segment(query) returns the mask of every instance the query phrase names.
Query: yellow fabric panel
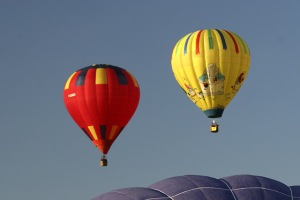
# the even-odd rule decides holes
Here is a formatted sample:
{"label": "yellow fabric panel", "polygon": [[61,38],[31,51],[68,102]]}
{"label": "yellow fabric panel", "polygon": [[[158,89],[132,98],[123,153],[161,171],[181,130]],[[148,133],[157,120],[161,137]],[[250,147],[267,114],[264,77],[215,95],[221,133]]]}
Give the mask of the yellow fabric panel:
{"label": "yellow fabric panel", "polygon": [[212,29],[210,30],[206,30],[198,31],[188,34],[178,41],[173,50],[171,63],[173,72],[176,80],[182,89],[186,92],[188,97],[195,103],[197,107],[204,111],[208,109],[222,108],[224,109],[229,103],[238,91],[247,75],[250,65],[250,53],[247,45],[240,37],[233,33],[228,31]]}
{"label": "yellow fabric panel", "polygon": [[118,127],[117,125],[113,125],[111,129],[111,131],[109,135],[109,139],[112,140]]}
{"label": "yellow fabric panel", "polygon": [[69,86],[71,81],[73,77],[76,73],[75,71],[68,79],[65,85],[64,90],[69,89]]}
{"label": "yellow fabric panel", "polygon": [[88,128],[92,135],[94,139],[94,140],[98,140],[98,137],[94,128],[94,126],[88,126]]}
{"label": "yellow fabric panel", "polygon": [[134,83],[135,88],[136,87],[139,87],[138,84],[137,80],[135,78],[131,73],[127,72],[130,76]]}
{"label": "yellow fabric panel", "polygon": [[107,80],[106,69],[104,68],[97,68],[96,71],[96,75],[95,84],[107,84]]}

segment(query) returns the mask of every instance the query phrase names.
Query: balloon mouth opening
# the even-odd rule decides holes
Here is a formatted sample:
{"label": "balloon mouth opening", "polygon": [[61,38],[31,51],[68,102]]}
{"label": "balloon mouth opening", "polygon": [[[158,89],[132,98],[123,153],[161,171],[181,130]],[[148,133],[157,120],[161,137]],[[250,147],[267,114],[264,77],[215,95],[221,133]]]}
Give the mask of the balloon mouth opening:
{"label": "balloon mouth opening", "polygon": [[205,115],[209,118],[218,118],[222,117],[222,116],[224,109],[225,108],[217,108],[213,109],[209,109],[204,111]]}

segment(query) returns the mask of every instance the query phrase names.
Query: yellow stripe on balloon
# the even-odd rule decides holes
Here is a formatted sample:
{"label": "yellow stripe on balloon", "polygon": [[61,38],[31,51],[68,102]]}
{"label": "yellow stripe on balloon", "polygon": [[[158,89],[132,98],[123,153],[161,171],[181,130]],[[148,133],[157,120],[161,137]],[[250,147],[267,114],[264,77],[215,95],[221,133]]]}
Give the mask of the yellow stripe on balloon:
{"label": "yellow stripe on balloon", "polygon": [[107,82],[106,69],[104,68],[97,68],[96,71],[96,75],[95,84],[107,84]]}
{"label": "yellow stripe on balloon", "polygon": [[88,128],[92,135],[95,140],[98,140],[98,137],[94,128],[94,126],[88,126]]}
{"label": "yellow stripe on balloon", "polygon": [[66,89],[64,90],[69,89],[70,83],[73,77],[76,73],[75,71],[68,79],[66,83],[64,89]]}
{"label": "yellow stripe on balloon", "polygon": [[135,88],[136,87],[140,87],[138,85],[138,82],[137,81],[131,73],[127,72],[130,76],[134,83]]}

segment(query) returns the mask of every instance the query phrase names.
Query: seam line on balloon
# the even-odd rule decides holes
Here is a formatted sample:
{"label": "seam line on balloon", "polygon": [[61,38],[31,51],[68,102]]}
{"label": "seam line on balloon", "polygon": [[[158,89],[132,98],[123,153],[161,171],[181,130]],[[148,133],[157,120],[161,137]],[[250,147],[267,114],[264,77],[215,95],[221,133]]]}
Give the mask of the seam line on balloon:
{"label": "seam line on balloon", "polygon": [[[161,193],[167,196],[162,198],[171,198],[169,199],[174,200],[172,197],[166,194],[162,191],[154,188],[149,188],[152,189]],[[148,199],[145,200],[147,200],[154,199],[152,198]]]}
{"label": "seam line on balloon", "polygon": [[253,189],[259,189],[266,190],[278,193],[286,196],[291,197],[291,196],[282,192],[275,190],[267,188],[261,187],[245,187],[247,188],[243,188],[231,189],[234,191],[242,190]]}
{"label": "seam line on balloon", "polygon": [[226,185],[231,192],[234,199],[235,200],[236,200],[235,196],[233,192],[229,186],[224,180],[220,179],[219,180],[221,181]]}
{"label": "seam line on balloon", "polygon": [[288,186],[290,190],[291,194],[291,200],[293,200],[293,194],[292,190],[290,186]]}
{"label": "seam line on balloon", "polygon": [[185,193],[188,192],[196,190],[208,189],[223,190],[227,191],[231,189],[222,188],[210,187],[198,187],[196,188],[192,188],[194,189],[187,190],[183,192],[181,192],[177,194],[172,196],[172,197],[176,197],[177,196]]}

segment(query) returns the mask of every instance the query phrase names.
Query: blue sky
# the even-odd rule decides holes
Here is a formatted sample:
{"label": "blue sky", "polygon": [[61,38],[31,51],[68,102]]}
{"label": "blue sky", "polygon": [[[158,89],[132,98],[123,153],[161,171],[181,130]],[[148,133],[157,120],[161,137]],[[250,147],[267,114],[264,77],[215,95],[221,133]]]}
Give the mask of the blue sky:
{"label": "blue sky", "polygon": [[[204,175],[219,178],[232,175],[243,174],[261,175],[278,180],[288,185],[299,185],[300,147],[298,104],[300,98],[299,89],[299,77],[300,69],[298,65],[300,38],[300,25],[299,16],[300,2],[296,0],[282,1],[211,0],[163,1],[130,0],[90,1],[69,0],[57,1],[16,1],[2,0],[0,4],[0,64],[1,68],[0,129],[0,198],[5,200],[60,199],[90,199],[103,193],[119,188],[138,186],[144,187],[167,177],[190,174]],[[251,52],[251,67],[244,85],[218,121],[221,129],[220,134],[214,135],[209,133],[210,120],[184,95],[175,80],[171,69],[170,58],[173,45],[186,34],[200,29],[217,28],[231,30],[240,36],[247,42]],[[94,63],[111,64],[125,68],[135,76],[139,83],[141,91],[140,104],[134,116],[112,147],[108,155],[109,164],[108,168],[99,168],[101,154],[75,124],[66,111],[62,97],[64,83],[73,71]]]}

